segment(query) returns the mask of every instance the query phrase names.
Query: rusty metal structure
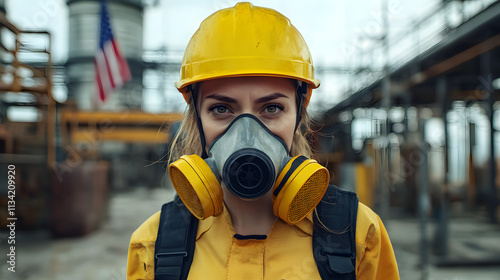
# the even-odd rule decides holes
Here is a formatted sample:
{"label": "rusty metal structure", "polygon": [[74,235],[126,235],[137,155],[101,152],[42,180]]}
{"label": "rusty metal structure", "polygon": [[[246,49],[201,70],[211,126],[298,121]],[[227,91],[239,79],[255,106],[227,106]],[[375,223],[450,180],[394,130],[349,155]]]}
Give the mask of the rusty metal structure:
{"label": "rusty metal structure", "polygon": [[[0,150],[0,165],[16,164],[17,198],[25,201],[17,210],[19,217],[23,220],[26,227],[36,226],[44,212],[46,208],[48,179],[47,166],[55,160],[55,137],[48,137],[55,134],[55,122],[56,102],[52,96],[52,60],[50,51],[51,45],[51,37],[49,33],[44,31],[31,31],[21,30],[14,25],[6,18],[5,13],[0,13],[0,28],[3,38],[0,45],[0,54],[1,60],[0,71],[1,75],[0,86],[0,94],[2,101],[0,108]],[[36,116],[33,120],[25,122],[15,122],[10,120],[9,116],[12,108],[25,109],[31,110]],[[2,193],[0,200],[1,205],[7,204],[6,194]]]}
{"label": "rusty metal structure", "polygon": [[[132,38],[123,45],[124,53],[133,55],[132,64],[136,65],[132,85],[122,90],[140,95],[104,110],[96,110],[89,107],[87,102],[79,102],[92,94],[91,72],[87,66],[92,60],[89,48],[73,54],[66,65],[53,65],[51,51],[51,34],[46,31],[30,31],[20,29],[10,22],[4,13],[0,13],[0,30],[2,36],[0,50],[0,166],[16,165],[16,199],[23,203],[18,203],[17,216],[20,228],[49,228],[54,236],[76,236],[86,234],[96,229],[106,217],[110,190],[135,186],[130,178],[135,177],[145,186],[151,183],[160,184],[164,171],[160,163],[151,168],[145,168],[162,159],[171,136],[166,128],[184,117],[179,113],[149,113],[141,110],[142,72],[142,46]],[[69,1],[73,29],[90,18],[96,30],[99,16],[97,9],[99,1],[75,1]],[[142,31],[142,7],[139,1],[112,1],[111,8],[121,16],[118,20],[128,19],[131,13],[137,21],[137,27]],[[53,96],[54,77],[67,82],[69,98],[63,102],[56,101]],[[0,205],[7,207],[7,190],[0,192]],[[80,33],[85,42],[86,34]],[[159,152],[155,151],[159,147],[164,148]]]}

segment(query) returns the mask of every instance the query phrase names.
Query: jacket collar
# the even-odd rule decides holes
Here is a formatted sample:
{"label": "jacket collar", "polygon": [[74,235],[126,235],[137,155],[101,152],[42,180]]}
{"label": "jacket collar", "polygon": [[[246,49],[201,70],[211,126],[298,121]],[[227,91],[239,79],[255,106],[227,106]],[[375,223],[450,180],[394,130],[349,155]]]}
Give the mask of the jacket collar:
{"label": "jacket collar", "polygon": [[[215,217],[210,217],[204,220],[199,221],[198,229],[196,239],[197,240],[206,232],[213,226],[215,219],[223,219],[228,225],[228,231],[232,231],[232,235],[234,235],[234,228],[232,227],[231,220],[229,213],[225,205],[223,205],[223,211],[219,216]],[[302,220],[296,224],[291,226],[297,228],[301,231],[310,236],[314,235],[313,234],[313,212],[311,212]]]}

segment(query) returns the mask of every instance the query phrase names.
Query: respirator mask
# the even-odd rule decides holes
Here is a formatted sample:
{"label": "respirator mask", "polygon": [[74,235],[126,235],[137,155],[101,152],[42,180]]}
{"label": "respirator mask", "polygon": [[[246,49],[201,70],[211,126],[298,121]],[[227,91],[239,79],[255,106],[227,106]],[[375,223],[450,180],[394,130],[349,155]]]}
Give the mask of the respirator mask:
{"label": "respirator mask", "polygon": [[223,196],[221,181],[229,191],[240,198],[253,199],[261,197],[272,189],[273,212],[278,217],[290,224],[295,224],[307,216],[317,205],[321,200],[328,186],[329,178],[329,171],[314,160],[302,156],[288,157],[289,151],[284,141],[279,137],[271,132],[258,118],[250,114],[242,114],[235,118],[221,135],[214,140],[208,151],[208,158],[203,159],[197,155],[186,155],[169,165],[169,174],[174,187],[180,198],[193,215],[200,219],[218,215],[222,212]]}

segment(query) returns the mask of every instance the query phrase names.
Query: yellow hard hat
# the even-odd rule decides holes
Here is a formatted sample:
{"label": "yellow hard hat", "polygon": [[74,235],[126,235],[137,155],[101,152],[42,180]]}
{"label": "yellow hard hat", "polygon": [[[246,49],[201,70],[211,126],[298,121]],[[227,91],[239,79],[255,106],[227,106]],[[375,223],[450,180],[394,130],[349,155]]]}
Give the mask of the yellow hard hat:
{"label": "yellow hard hat", "polygon": [[185,100],[189,103],[189,94],[187,86],[201,81],[226,77],[247,76],[266,76],[290,78],[309,83],[305,104],[307,106],[312,90],[320,85],[320,81],[314,78],[314,70],[311,55],[306,43],[299,31],[290,23],[289,19],[273,9],[254,6],[250,3],[237,3],[234,7],[219,10],[204,20],[187,45],[182,62],[180,74],[181,78],[175,84],[177,88],[184,96]]}

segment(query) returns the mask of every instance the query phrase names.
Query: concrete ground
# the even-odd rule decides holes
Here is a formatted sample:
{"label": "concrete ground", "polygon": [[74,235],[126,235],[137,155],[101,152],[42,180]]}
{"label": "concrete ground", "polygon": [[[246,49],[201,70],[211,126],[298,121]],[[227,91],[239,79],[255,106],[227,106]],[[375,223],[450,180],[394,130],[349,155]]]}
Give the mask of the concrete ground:
{"label": "concrete ground", "polygon": [[[112,280],[125,279],[127,254],[130,235],[147,217],[159,210],[162,204],[173,197],[173,193],[164,189],[146,189],[140,188],[133,191],[113,194],[110,204],[109,219],[97,230],[83,237],[56,239],[52,238],[47,230],[16,231],[16,273],[8,272],[7,256],[6,231],[0,231],[1,250],[0,259],[0,279],[46,280],[71,279],[101,279]],[[492,225],[476,217],[468,217],[451,219],[450,227],[449,258],[429,257],[429,265],[424,271],[420,264],[420,233],[418,220],[406,218],[393,219],[385,221],[394,246],[402,280],[422,279],[457,280],[464,279],[495,280],[500,279],[500,225]],[[432,234],[433,226],[429,224],[428,231],[430,237]],[[436,266],[437,263],[444,263],[449,266]],[[469,266],[472,261],[475,266]],[[427,271],[426,277],[422,272]]]}
{"label": "concrete ground", "polygon": [[494,225],[479,217],[468,216],[451,218],[449,225],[448,252],[445,256],[439,256],[433,253],[435,246],[433,239],[435,225],[430,221],[427,227],[427,232],[429,248],[427,261],[427,265],[422,266],[421,255],[421,223],[415,219],[393,219],[385,222],[396,254],[401,279],[408,280],[424,279],[431,280],[464,280],[468,279],[481,280],[500,280],[500,225]]}
{"label": "concrete ground", "polygon": [[0,279],[25,280],[93,279],[120,280],[126,278],[126,267],[128,247],[131,234],[144,220],[160,209],[163,202],[173,198],[173,193],[162,189],[150,189],[140,188],[133,191],[113,194],[109,206],[109,218],[99,229],[83,237],[55,239],[51,237],[48,230],[31,231],[27,232],[16,231],[16,273],[7,270],[5,241],[6,232],[0,232],[2,244],[0,259]]}

